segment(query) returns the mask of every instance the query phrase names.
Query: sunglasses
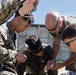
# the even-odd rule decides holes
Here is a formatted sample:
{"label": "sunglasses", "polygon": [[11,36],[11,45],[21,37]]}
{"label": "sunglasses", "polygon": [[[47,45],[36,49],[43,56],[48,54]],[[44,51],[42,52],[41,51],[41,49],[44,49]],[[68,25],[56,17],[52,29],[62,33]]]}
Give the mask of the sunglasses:
{"label": "sunglasses", "polygon": [[49,32],[56,30],[57,26],[58,26],[58,22],[60,18],[61,17],[59,17],[56,24],[55,28],[51,29],[48,29],[48,31],[51,31]]}
{"label": "sunglasses", "polygon": [[32,24],[33,22],[34,24],[34,19],[33,15],[28,15],[30,16],[23,16],[22,18],[26,19],[27,17],[28,23]]}
{"label": "sunglasses", "polygon": [[64,43],[68,46],[70,46],[70,43],[76,40],[76,38],[68,42],[66,42]]}

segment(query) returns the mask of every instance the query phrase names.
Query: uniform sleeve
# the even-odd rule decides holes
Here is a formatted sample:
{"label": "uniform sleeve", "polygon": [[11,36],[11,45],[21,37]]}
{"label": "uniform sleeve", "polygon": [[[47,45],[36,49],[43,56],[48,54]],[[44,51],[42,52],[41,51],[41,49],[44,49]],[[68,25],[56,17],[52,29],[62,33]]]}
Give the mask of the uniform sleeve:
{"label": "uniform sleeve", "polygon": [[12,60],[16,58],[15,57],[17,53],[16,51],[10,49],[6,49],[6,47],[4,47],[4,43],[1,33],[0,34],[0,61],[4,61],[7,62]]}
{"label": "uniform sleeve", "polygon": [[5,22],[6,21],[11,17],[18,7],[18,6],[20,2],[20,0],[0,0],[0,24]]}

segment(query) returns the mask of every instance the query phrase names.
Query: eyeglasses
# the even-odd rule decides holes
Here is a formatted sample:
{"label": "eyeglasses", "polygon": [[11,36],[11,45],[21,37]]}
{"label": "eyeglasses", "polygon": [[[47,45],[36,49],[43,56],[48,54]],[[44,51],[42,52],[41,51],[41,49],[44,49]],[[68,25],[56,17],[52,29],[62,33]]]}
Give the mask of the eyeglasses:
{"label": "eyeglasses", "polygon": [[60,18],[61,17],[59,17],[55,27],[56,28],[50,29],[47,30],[50,31],[50,32],[56,30],[58,23],[58,22]]}
{"label": "eyeglasses", "polygon": [[26,16],[21,17],[25,19],[27,18],[28,19],[28,23],[32,24],[33,22],[34,24],[34,19],[33,15],[30,15]]}
{"label": "eyeglasses", "polygon": [[76,38],[68,42],[66,42],[64,43],[68,46],[70,46],[70,43],[76,40]]}
{"label": "eyeglasses", "polygon": [[25,16],[28,17],[29,20],[27,21],[31,24],[34,23],[34,19],[33,15],[29,16]]}

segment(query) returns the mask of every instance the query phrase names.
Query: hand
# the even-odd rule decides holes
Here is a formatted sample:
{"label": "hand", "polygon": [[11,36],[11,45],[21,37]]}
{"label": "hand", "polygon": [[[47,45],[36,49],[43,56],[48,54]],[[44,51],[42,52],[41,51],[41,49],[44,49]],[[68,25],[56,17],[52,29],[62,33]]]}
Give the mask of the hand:
{"label": "hand", "polygon": [[48,68],[48,70],[57,70],[61,68],[62,67],[61,64],[63,63],[55,63],[52,67],[51,64]]}
{"label": "hand", "polygon": [[31,12],[31,10],[35,9],[34,4],[35,0],[25,0],[27,1],[23,2],[23,6],[19,9],[19,13],[21,16],[25,16],[23,15],[27,14]]}
{"label": "hand", "polygon": [[55,61],[54,60],[50,60],[48,61],[46,67],[47,65],[47,71],[49,67],[50,66],[55,64]]}
{"label": "hand", "polygon": [[18,63],[19,64],[25,62],[27,60],[27,56],[21,53],[17,53],[16,58],[16,59]]}

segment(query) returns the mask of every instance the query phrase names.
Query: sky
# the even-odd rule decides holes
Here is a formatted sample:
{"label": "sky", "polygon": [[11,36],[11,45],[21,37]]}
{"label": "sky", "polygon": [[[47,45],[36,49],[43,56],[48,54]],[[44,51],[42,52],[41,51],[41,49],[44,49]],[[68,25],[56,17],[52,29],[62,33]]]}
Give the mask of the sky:
{"label": "sky", "polygon": [[45,24],[45,17],[48,12],[54,11],[59,12],[60,15],[72,16],[76,16],[76,0],[40,0],[39,3],[38,8],[37,6],[37,11],[33,13],[35,20],[35,22],[33,23],[38,24]]}

